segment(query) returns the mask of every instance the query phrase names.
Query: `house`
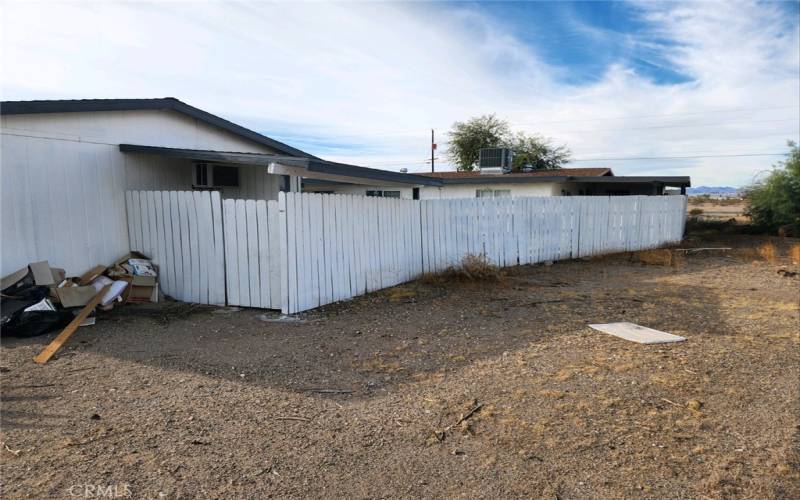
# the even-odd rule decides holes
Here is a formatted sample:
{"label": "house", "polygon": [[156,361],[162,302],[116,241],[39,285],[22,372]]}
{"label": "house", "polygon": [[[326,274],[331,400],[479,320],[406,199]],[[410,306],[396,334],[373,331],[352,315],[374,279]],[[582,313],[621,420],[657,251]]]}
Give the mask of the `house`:
{"label": "house", "polygon": [[47,260],[75,275],[99,263],[109,263],[130,249],[126,218],[126,190],[216,190],[225,198],[276,200],[280,191],[300,191],[301,178],[352,185],[380,185],[390,189],[410,190],[416,187],[441,185],[440,179],[330,162],[170,97],[155,99],[125,99],[10,101],[0,103],[0,130],[2,141],[0,160],[2,255],[0,274],[6,275],[34,261]]}
{"label": "house", "polygon": [[555,170],[541,170],[530,172],[515,172],[503,173],[493,168],[491,172],[480,171],[462,172],[443,172],[421,173],[415,175],[438,180],[439,184],[400,188],[376,184],[368,186],[311,179],[303,180],[303,191],[421,199],[493,197],[504,197],[610,195],[663,195],[666,187],[677,187],[683,195],[690,184],[690,177],[669,177],[615,176],[611,168],[563,168]]}

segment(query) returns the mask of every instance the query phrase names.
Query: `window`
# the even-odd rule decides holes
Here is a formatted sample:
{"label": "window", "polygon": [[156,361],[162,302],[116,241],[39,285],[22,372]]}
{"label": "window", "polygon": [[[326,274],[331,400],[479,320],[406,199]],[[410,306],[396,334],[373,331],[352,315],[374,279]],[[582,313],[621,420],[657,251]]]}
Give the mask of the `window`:
{"label": "window", "polygon": [[218,165],[211,165],[204,163],[197,163],[195,166],[195,176],[194,183],[195,187],[222,187],[226,186],[235,187],[239,187],[239,171],[237,167]]}
{"label": "window", "polygon": [[476,198],[481,198],[488,197],[486,198],[497,197],[511,197],[511,190],[503,190],[481,189],[477,189],[476,192]]}
{"label": "window", "polygon": [[366,196],[371,197],[377,197],[396,198],[400,198],[400,191],[393,191],[371,190],[366,190]]}
{"label": "window", "polygon": [[215,165],[213,171],[213,186],[220,186],[239,187],[239,171],[237,167]]}
{"label": "window", "polygon": [[195,186],[208,186],[210,185],[208,177],[208,165],[204,163],[199,163],[195,165]]}

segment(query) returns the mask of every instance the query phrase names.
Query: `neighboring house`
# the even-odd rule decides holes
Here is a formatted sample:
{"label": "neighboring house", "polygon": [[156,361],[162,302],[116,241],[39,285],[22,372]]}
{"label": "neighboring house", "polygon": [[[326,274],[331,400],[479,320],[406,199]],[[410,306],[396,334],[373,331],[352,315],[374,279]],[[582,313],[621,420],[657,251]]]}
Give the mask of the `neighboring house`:
{"label": "neighboring house", "polygon": [[33,101],[0,102],[0,131],[3,135],[0,162],[2,249],[1,275],[6,275],[34,261],[45,260],[76,275],[97,264],[107,264],[130,250],[126,218],[125,190],[220,190],[222,198],[277,199],[279,191],[299,191],[301,178],[361,184],[379,184],[395,190],[441,184],[439,179],[329,162],[172,98]]}
{"label": "neighboring house", "polygon": [[420,199],[494,197],[559,196],[660,195],[665,194],[665,187],[679,188],[683,194],[690,183],[690,177],[669,177],[615,176],[610,168],[565,168],[554,170],[541,170],[530,172],[498,173],[495,168],[491,173],[481,171],[420,173],[415,175],[438,180],[439,185],[425,185],[403,188],[376,184],[367,186],[310,179],[303,181],[303,191],[380,196]]}

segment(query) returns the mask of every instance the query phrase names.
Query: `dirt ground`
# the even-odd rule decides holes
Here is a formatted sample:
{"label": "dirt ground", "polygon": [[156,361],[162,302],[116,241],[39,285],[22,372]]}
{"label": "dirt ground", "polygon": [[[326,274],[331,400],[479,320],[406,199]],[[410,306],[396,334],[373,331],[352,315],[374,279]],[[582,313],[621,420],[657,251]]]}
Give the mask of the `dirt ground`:
{"label": "dirt ground", "polygon": [[[108,495],[148,498],[368,497],[569,498],[800,498],[800,357],[799,278],[780,275],[777,269],[799,270],[785,258],[792,240],[777,240],[779,260],[772,263],[754,257],[753,247],[765,240],[734,236],[731,241],[705,241],[699,246],[735,245],[734,251],[691,255],[674,266],[645,265],[626,255],[510,269],[499,283],[461,284],[414,283],[316,310],[293,323],[264,321],[260,310],[230,311],[176,303],[123,307],[99,317],[96,327],[82,328],[49,364],[39,367],[31,359],[54,336],[2,340],[2,427],[2,498],[35,497],[69,498]],[[629,321],[688,337],[687,342],[647,346],[632,343],[589,329],[587,323]]]}
{"label": "dirt ground", "polygon": [[698,209],[702,210],[701,218],[705,220],[725,220],[734,219],[740,222],[744,222],[749,221],[749,217],[745,215],[747,204],[745,200],[739,199],[717,200],[706,200],[694,197],[689,200],[689,209]]}

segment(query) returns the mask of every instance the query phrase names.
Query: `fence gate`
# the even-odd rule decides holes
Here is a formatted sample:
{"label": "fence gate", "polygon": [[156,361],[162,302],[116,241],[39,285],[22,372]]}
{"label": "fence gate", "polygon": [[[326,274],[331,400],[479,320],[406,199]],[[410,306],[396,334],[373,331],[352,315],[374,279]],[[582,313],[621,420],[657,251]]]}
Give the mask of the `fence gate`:
{"label": "fence gate", "polygon": [[281,309],[280,266],[280,252],[277,201],[226,199],[223,203],[225,269],[228,305],[274,309]]}
{"label": "fence gate", "polygon": [[129,237],[131,249],[140,251],[152,259],[159,267],[159,285],[165,294],[178,300],[195,303],[225,305],[225,273],[220,194],[216,192],[178,191],[127,191],[126,198]]}

